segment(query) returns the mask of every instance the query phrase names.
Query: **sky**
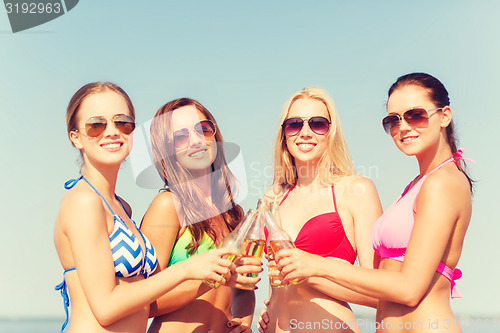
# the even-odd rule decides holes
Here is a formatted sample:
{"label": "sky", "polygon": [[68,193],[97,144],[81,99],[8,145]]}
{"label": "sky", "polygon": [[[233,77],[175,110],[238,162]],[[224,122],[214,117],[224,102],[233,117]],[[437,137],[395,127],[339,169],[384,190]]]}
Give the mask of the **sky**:
{"label": "sky", "polygon": [[[68,142],[65,124],[65,109],[72,95],[84,84],[95,81],[112,81],[125,89],[133,101],[140,128],[151,119],[160,106],[174,98],[190,97],[198,100],[214,114],[225,140],[239,145],[239,176],[243,189],[240,198],[244,209],[254,208],[258,197],[272,182],[272,149],[282,106],[292,94],[307,86],[317,86],[327,91],[335,102],[347,142],[359,173],[374,181],[384,208],[388,207],[419,172],[416,160],[401,153],[382,129],[381,120],[384,115],[388,89],[398,76],[412,72],[428,72],[441,80],[449,91],[460,144],[465,150],[464,155],[477,161],[468,168],[476,182],[472,217],[459,265],[464,274],[457,284],[465,298],[451,301],[453,309],[459,315],[484,316],[500,315],[498,276],[500,272],[499,246],[500,220],[493,210],[499,199],[497,168],[500,158],[493,148],[500,143],[495,133],[499,123],[498,100],[500,69],[500,2],[495,0],[349,1],[189,1],[110,1],[80,1],[75,8],[55,20],[22,32],[12,33],[5,9],[0,8],[0,113],[4,126],[0,133],[0,221],[3,230],[0,234],[0,251],[4,253],[0,283],[0,317],[62,317],[64,313],[60,297],[52,288],[62,280],[62,270],[52,241],[53,225],[66,180],[78,176],[77,151]],[[140,221],[158,189],[138,186],[135,177],[149,162],[138,163],[129,157],[120,171],[116,192],[131,204],[135,221]],[[262,281],[257,294],[259,308],[267,292],[267,283]],[[373,313],[361,307],[355,307],[356,313]]]}

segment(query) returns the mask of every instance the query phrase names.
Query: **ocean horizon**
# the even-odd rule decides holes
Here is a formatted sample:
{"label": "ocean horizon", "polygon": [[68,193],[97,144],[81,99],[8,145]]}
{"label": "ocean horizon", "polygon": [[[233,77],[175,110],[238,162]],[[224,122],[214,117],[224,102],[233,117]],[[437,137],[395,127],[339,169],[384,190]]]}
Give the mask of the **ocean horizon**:
{"label": "ocean horizon", "polygon": [[[64,317],[0,317],[0,333],[54,333],[59,332],[64,321]],[[500,316],[496,317],[480,317],[474,316],[462,315],[457,317],[457,322],[465,333],[496,333],[500,332]],[[360,325],[363,333],[374,333],[375,327],[374,318],[368,317],[358,316],[358,322]],[[311,332],[327,332],[331,329],[311,329]],[[256,328],[252,327],[253,332],[257,332]]]}

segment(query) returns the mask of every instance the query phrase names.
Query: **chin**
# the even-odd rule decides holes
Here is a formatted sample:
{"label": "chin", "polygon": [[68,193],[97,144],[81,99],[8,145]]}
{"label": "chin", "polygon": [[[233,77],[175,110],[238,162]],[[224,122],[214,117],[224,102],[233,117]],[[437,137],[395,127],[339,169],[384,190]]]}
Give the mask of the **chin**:
{"label": "chin", "polygon": [[401,152],[408,156],[415,156],[423,152],[424,150],[422,146],[418,144],[402,145],[404,144],[398,143],[396,145]]}

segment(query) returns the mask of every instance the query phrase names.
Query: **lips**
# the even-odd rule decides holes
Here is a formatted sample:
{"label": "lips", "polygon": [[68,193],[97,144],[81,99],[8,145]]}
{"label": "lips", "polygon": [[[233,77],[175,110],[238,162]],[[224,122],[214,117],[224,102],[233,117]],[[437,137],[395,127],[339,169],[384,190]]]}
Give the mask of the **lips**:
{"label": "lips", "polygon": [[407,136],[405,137],[399,141],[404,144],[408,144],[411,143],[417,139],[418,139],[418,136]]}
{"label": "lips", "polygon": [[312,150],[316,145],[315,143],[298,143],[296,144],[300,151],[304,152],[308,152]]}
{"label": "lips", "polygon": [[204,148],[193,151],[187,155],[191,158],[200,158],[204,157],[208,149],[207,148]]}
{"label": "lips", "polygon": [[113,152],[119,151],[121,148],[123,144],[122,142],[111,142],[109,143],[101,144],[101,147],[108,151]]}

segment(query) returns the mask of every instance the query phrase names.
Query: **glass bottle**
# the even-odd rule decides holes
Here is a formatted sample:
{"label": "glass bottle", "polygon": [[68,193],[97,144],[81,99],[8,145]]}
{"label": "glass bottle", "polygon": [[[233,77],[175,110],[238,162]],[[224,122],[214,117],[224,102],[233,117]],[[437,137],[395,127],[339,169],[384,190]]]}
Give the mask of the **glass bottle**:
{"label": "glass bottle", "polygon": [[[244,231],[243,241],[240,247],[240,251],[244,257],[252,257],[257,259],[262,260],[263,253],[266,242],[264,223],[262,216],[261,201],[260,203],[260,199],[256,210],[252,218],[248,219],[249,223],[249,226],[243,229]],[[259,273],[249,273],[245,276],[253,277],[257,277]]]}
{"label": "glass bottle", "polygon": [[[217,248],[227,248],[227,247],[236,249],[241,252],[244,257],[248,253],[243,251],[243,246],[245,243],[245,237],[252,226],[254,221],[257,214],[254,210],[250,209],[245,216],[242,221],[232,232],[225,236],[223,240]],[[221,283],[211,280],[204,280],[203,282],[207,285],[213,288],[218,288]],[[235,255],[227,255],[223,257],[234,262],[238,256]],[[253,249],[251,243],[247,241],[249,251]]]}
{"label": "glass bottle", "polygon": [[[274,261],[275,255],[282,249],[293,249],[295,246],[291,238],[285,230],[280,227],[281,222],[280,218],[279,209],[276,203],[269,203],[264,206],[263,219],[268,230],[268,234],[266,246],[268,255],[270,261]],[[273,287],[285,287],[291,284],[298,284],[304,281],[306,278],[296,278],[292,280],[287,284],[282,283],[283,278],[280,274],[279,276],[270,278],[270,285]],[[271,265],[268,271],[274,271],[278,270],[275,265]]]}

